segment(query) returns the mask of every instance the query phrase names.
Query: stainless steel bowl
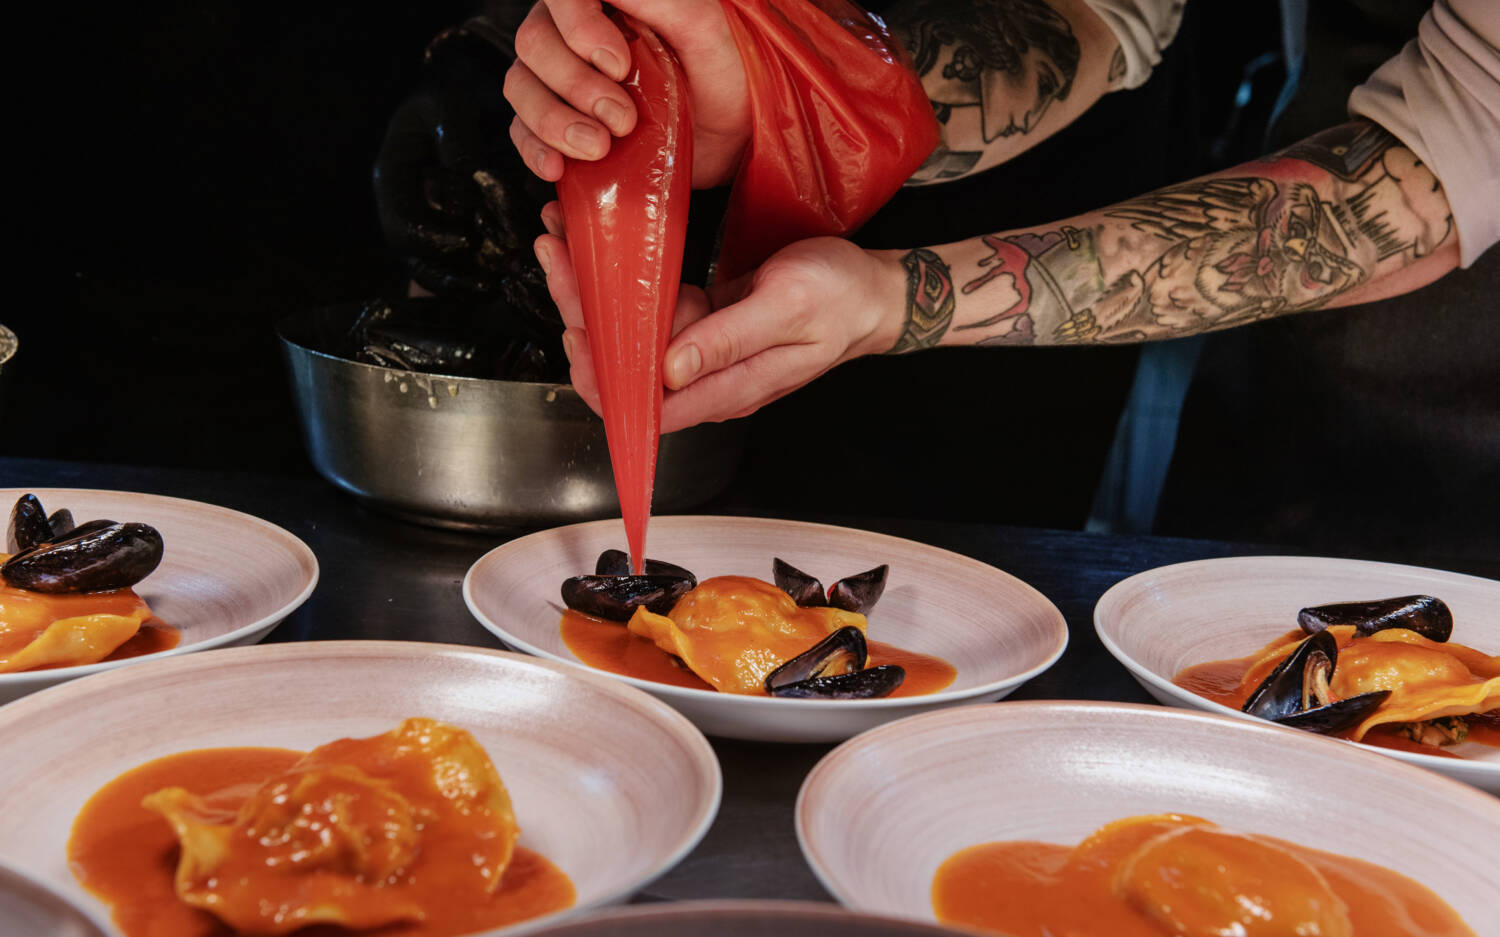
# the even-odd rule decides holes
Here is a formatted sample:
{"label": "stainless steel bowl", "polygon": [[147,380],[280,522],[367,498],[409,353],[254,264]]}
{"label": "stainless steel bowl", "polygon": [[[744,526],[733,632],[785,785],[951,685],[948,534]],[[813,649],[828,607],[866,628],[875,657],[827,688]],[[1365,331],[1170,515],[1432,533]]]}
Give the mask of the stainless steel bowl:
{"label": "stainless steel bowl", "polygon": [[[331,347],[327,338],[346,330],[354,315],[350,310],[332,309],[286,318],[278,325],[306,448],[317,471],[337,486],[376,507],[414,521],[446,527],[484,529],[546,526],[619,514],[603,425],[570,385],[435,376],[363,364],[318,350]],[[698,505],[722,491],[731,480],[743,453],[743,427],[732,424],[706,424],[662,438],[653,507],[660,512],[680,511]]]}

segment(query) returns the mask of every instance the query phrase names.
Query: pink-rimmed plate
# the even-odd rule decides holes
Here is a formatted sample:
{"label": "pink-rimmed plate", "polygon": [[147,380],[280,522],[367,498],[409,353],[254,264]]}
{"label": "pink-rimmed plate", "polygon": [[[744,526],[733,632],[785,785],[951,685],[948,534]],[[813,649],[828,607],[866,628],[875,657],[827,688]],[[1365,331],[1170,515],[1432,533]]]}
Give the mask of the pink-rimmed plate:
{"label": "pink-rimmed plate", "polygon": [[[1094,608],[1095,628],[1103,644],[1151,695],[1163,703],[1258,721],[1253,717],[1200,696],[1171,682],[1174,676],[1189,665],[1246,656],[1296,626],[1299,609],[1328,603],[1369,600],[1411,594],[1432,594],[1448,604],[1454,616],[1452,641],[1500,655],[1500,581],[1420,567],[1346,559],[1287,556],[1255,556],[1199,560],[1150,569],[1121,581],[1105,592]],[[1500,748],[1467,742],[1450,749],[1458,758],[1359,745],[1398,760],[1424,767],[1491,792],[1500,794]]]}
{"label": "pink-rimmed plate", "polygon": [[1197,815],[1234,831],[1265,835],[1383,865],[1430,888],[1483,936],[1494,935],[1500,887],[1492,859],[1500,836],[1500,801],[1470,787],[1354,746],[1260,722],[1152,705],[1024,701],[949,709],[880,726],[841,745],[818,762],[801,786],[794,816],[803,854],[824,886],[846,906],[873,913],[936,921],[931,895],[933,877],[943,861],[961,849],[989,841],[1024,840],[1074,845],[1108,822],[1131,816],[1170,813]]}
{"label": "pink-rimmed plate", "polygon": [[[735,574],[770,580],[772,557],[780,557],[828,583],[883,563],[891,565],[886,591],[869,615],[870,638],[945,659],[954,665],[958,673],[951,687],[931,695],[863,700],[807,700],[749,696],[678,687],[611,673],[605,675],[643,689],[672,705],[710,735],[774,742],[826,742],[844,739],[886,721],[953,705],[1001,698],[1054,663],[1067,645],[1067,626],[1059,610],[1038,591],[1010,574],[960,554],[893,536],[821,524],[758,518],[670,515],[651,519],[648,554],[691,569],[699,578]],[[558,590],[566,578],[592,572],[600,551],[623,547],[623,530],[618,519],[555,528],[513,540],[479,558],[464,580],[464,598],[474,616],[506,645],[543,658],[578,663],[561,638],[558,624],[565,609]]]}
{"label": "pink-rimmed plate", "polygon": [[0,489],[0,505],[7,515],[17,499],[27,493],[35,493],[49,513],[67,507],[79,523],[98,518],[150,524],[163,534],[164,552],[160,566],[135,587],[158,618],[182,632],[178,646],[152,654],[79,666],[0,674],[0,703],[75,678],[151,660],[214,648],[257,642],[309,597],[318,582],[319,568],[314,554],[301,540],[279,526],[250,515],[211,504],[151,494],[85,489]]}
{"label": "pink-rimmed plate", "polygon": [[19,868],[0,861],[0,933],[17,937],[106,937],[108,930],[103,921],[94,914],[84,909],[85,898],[74,889],[66,891],[36,879]]}
{"label": "pink-rimmed plate", "polygon": [[[683,859],[703,837],[717,813],[723,784],[717,758],[702,734],[671,708],[634,689],[561,664],[496,650],[414,642],[326,641],[222,649],[151,662],[51,688],[0,708],[0,787],[12,809],[0,831],[0,861],[12,862],[57,889],[76,889],[65,851],[73,819],[90,796],[121,773],[164,755],[203,748],[259,746],[306,750],[338,738],[374,736],[415,715],[433,718],[468,730],[489,754],[509,792],[522,831],[520,843],[543,854],[571,878],[578,896],[573,908],[495,931],[513,935],[544,926],[596,906],[621,901]],[[104,915],[103,904],[90,896],[90,911]]]}

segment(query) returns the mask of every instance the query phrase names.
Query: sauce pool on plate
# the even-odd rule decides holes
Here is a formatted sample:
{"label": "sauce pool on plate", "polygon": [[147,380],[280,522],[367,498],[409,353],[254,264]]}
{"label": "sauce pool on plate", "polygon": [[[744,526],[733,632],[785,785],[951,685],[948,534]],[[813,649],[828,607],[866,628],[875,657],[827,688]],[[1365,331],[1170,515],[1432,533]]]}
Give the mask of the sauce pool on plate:
{"label": "sauce pool on plate", "polygon": [[[1461,688],[1465,681],[1478,686],[1500,674],[1500,659],[1456,643],[1436,644],[1417,637],[1386,641],[1349,635],[1350,628],[1329,628],[1338,635],[1342,655],[1352,641],[1381,654],[1368,662],[1351,653],[1349,666],[1359,666],[1371,671],[1368,688],[1441,687],[1454,679],[1450,671],[1457,671]],[[1305,634],[1300,630],[1291,630],[1246,657],[1203,662],[1184,668],[1173,677],[1173,684],[1229,708],[1241,710],[1257,687]],[[1389,722],[1371,726],[1357,736],[1353,729],[1333,734],[1378,747],[1448,758],[1463,758],[1461,753],[1416,739],[1405,723]],[[1500,748],[1500,711],[1464,713],[1464,742]],[[1438,661],[1440,668],[1428,660],[1439,650],[1455,659]],[[1404,661],[1402,655],[1422,655],[1414,662]],[[1339,665],[1335,662],[1334,673],[1337,678]]]}
{"label": "sauce pool on plate", "polygon": [[[147,603],[131,588],[85,593],[44,593],[0,583],[0,672],[43,670],[139,656],[176,647],[180,640],[180,631],[153,615]],[[73,627],[65,634],[50,626],[71,620]]]}
{"label": "sauce pool on plate", "polygon": [[[600,670],[673,686],[712,691],[713,687],[659,648],[652,640],[632,632],[621,623],[608,621],[569,610],[564,612],[560,626],[563,642],[579,661]],[[956,668],[945,659],[870,640],[868,667],[890,664],[900,665],[907,672],[901,685],[886,698],[907,697],[935,693],[950,686],[956,677]]]}
{"label": "sauce pool on plate", "polygon": [[[69,864],[82,885],[112,906],[114,920],[127,937],[225,937],[239,933],[216,915],[182,901],[177,890],[181,852],[178,836],[161,813],[141,804],[148,796],[179,787],[213,810],[235,811],[268,780],[292,769],[306,756],[304,752],[267,748],[226,748],[191,751],[159,758],[123,774],[94,794],[76,818],[67,849]],[[297,937],[328,937],[357,934],[367,937],[445,937],[500,927],[571,906],[576,896],[569,878],[542,855],[517,845],[493,894],[475,885],[475,856],[462,846],[465,830],[428,828],[416,859],[399,882],[401,901],[414,901],[423,911],[422,921],[401,921],[353,930],[326,922],[296,929]]]}
{"label": "sauce pool on plate", "polygon": [[1474,933],[1442,899],[1420,883],[1375,864],[1263,836],[1234,833],[1192,816],[1164,815],[1126,818],[1106,825],[1075,847],[1028,841],[982,843],[960,851],[941,864],[932,883],[932,902],[938,921],[1023,937],[1083,934],[1117,937],[1206,937],[1233,933],[1245,937],[1476,937]]}

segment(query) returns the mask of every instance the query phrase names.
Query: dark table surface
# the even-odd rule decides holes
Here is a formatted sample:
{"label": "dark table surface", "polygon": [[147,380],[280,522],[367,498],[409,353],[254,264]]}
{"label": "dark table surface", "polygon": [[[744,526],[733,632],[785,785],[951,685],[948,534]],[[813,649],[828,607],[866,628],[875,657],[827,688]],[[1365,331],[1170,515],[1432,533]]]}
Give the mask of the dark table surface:
{"label": "dark table surface", "polygon": [[[470,565],[491,548],[526,531],[492,534],[462,533],[415,525],[372,511],[319,479],[0,458],[0,487],[97,487],[155,493],[219,504],[265,518],[291,531],[311,547],[320,563],[320,582],[312,596],[273,631],[266,641],[349,639],[423,640],[497,648],[503,646],[470,615],[461,598],[461,582]],[[1018,689],[1008,699],[1092,699],[1151,703],[1151,699],[1099,642],[1092,626],[1092,607],[1103,592],[1124,577],[1156,566],[1201,558],[1289,551],[1259,545],[888,518],[807,515],[797,518],[883,532],[956,551],[1008,571],[1040,590],[1062,611],[1071,632],[1066,652],[1054,666]],[[802,779],[832,745],[779,745],[712,738],[725,777],[721,811],[701,845],[680,864],[649,886],[637,899],[756,898],[831,900],[802,858],[793,829],[793,807]],[[1458,571],[1500,578],[1500,559],[1467,561]],[[706,507],[708,513],[754,514],[750,506],[736,503],[732,493]],[[1349,555],[1402,562],[1421,560],[1366,550]]]}

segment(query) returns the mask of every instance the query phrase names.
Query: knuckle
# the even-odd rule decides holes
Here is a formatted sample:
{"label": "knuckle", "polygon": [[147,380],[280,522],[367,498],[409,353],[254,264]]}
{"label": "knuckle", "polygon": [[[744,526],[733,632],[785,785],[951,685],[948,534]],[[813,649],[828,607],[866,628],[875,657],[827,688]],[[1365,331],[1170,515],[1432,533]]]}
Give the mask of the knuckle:
{"label": "knuckle", "polygon": [[578,121],[580,116],[565,104],[555,104],[544,109],[536,119],[534,131],[541,140],[553,147],[568,152],[572,151],[566,140],[565,132],[571,124]]}
{"label": "knuckle", "polygon": [[741,361],[743,349],[743,343],[736,329],[725,328],[719,330],[714,336],[710,346],[710,359],[708,363],[716,369],[722,369]]}
{"label": "knuckle", "polygon": [[522,61],[534,61],[539,51],[539,47],[542,41],[543,26],[539,18],[534,13],[523,20],[517,29],[514,39],[514,45],[518,59]]}

